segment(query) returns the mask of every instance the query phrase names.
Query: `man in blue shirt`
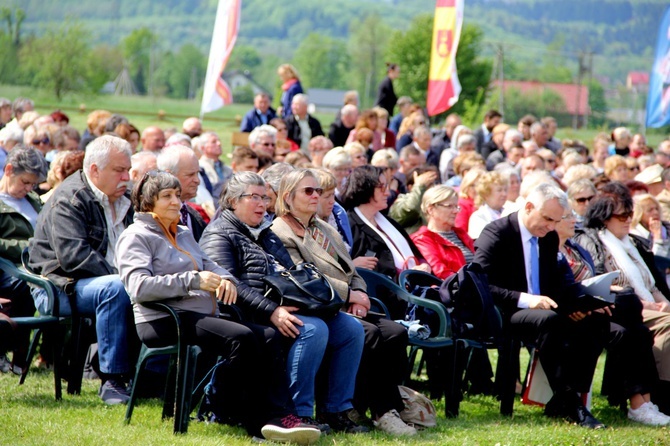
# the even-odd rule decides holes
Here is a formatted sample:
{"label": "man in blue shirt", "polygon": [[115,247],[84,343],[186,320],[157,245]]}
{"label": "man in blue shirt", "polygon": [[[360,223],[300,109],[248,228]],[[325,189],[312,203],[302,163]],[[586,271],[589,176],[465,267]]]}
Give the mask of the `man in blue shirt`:
{"label": "man in blue shirt", "polygon": [[258,93],[254,99],[254,109],[250,110],[244,117],[241,124],[240,129],[241,132],[250,132],[255,128],[261,125],[267,124],[277,116],[275,110],[270,107],[270,97],[265,93]]}

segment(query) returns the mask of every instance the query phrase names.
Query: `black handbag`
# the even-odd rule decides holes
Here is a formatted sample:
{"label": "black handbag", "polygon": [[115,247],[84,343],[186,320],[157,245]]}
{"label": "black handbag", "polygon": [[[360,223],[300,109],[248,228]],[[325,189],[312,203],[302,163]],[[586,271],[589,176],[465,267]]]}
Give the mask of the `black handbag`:
{"label": "black handbag", "polygon": [[293,306],[299,308],[298,314],[320,317],[325,319],[335,316],[345,303],[336,292],[326,277],[311,263],[302,263],[283,271],[279,271],[262,278],[267,287],[265,296],[282,306]]}

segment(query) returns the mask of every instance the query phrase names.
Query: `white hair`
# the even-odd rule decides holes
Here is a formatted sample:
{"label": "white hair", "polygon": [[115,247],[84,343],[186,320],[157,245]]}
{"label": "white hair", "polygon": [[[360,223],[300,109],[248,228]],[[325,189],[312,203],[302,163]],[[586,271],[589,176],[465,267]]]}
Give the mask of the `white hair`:
{"label": "white hair", "polygon": [[5,126],[0,132],[0,142],[6,142],[13,141],[17,143],[22,143],[23,139],[24,131],[18,126]]}
{"label": "white hair", "polygon": [[155,152],[147,151],[141,151],[132,155],[131,160],[131,170],[138,170],[140,167],[145,165],[149,160],[157,160],[157,156]]}
{"label": "white hair", "polygon": [[520,196],[526,199],[530,192],[538,185],[544,183],[550,183],[553,181],[551,176],[547,171],[541,170],[543,171],[532,171],[526,174],[521,183],[520,188]]}
{"label": "white hair", "polygon": [[342,107],[341,111],[341,115],[345,116],[354,115],[358,113],[358,109],[355,105],[351,104],[347,104]]}
{"label": "white hair", "polygon": [[351,165],[352,161],[351,157],[345,148],[341,147],[335,147],[325,154],[322,162],[322,166],[327,169],[332,169],[344,166],[345,165]]}
{"label": "white hair", "polygon": [[170,136],[165,143],[165,147],[172,145],[181,145],[191,147],[192,138],[184,133],[177,132]]}
{"label": "white hair", "polygon": [[192,149],[188,147],[180,145],[174,145],[163,149],[157,157],[157,166],[159,170],[169,172],[176,176],[179,171],[180,160],[182,155],[192,156],[196,156]]}
{"label": "white hair", "polygon": [[554,184],[548,183],[541,183],[532,189],[526,198],[526,201],[532,203],[536,209],[541,209],[545,203],[553,199],[557,199],[560,206],[568,210],[569,204],[567,194]]}
{"label": "white hair", "polygon": [[299,93],[294,96],[292,100],[292,104],[298,102],[305,104],[307,104],[309,103],[309,99],[307,95],[302,93]]}
{"label": "white hair", "polygon": [[474,136],[469,134],[464,134],[459,137],[457,144],[457,150],[459,150],[464,146],[472,144],[476,144],[476,140]]}
{"label": "white hair", "polygon": [[86,151],[83,163],[83,169],[86,174],[90,174],[92,165],[96,165],[100,169],[104,169],[107,165],[113,149],[127,156],[130,161],[132,154],[131,145],[125,139],[110,135],[103,135],[95,139],[86,146]]}
{"label": "white hair", "polygon": [[276,128],[270,125],[265,124],[257,127],[253,129],[249,136],[249,143],[250,147],[254,146],[259,141],[261,137],[265,136],[269,136],[276,140],[277,130]]}

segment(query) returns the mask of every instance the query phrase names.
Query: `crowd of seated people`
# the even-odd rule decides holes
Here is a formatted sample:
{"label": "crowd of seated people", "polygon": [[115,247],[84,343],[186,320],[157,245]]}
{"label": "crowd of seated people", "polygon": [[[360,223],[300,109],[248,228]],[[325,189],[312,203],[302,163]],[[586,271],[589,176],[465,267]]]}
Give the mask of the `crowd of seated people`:
{"label": "crowd of seated people", "polygon": [[[590,429],[604,426],[583,404],[580,394],[589,391],[599,354],[608,352],[603,390],[612,404],[626,406],[628,419],[650,425],[670,425],[670,354],[665,347],[670,331],[670,291],[665,277],[670,268],[670,139],[654,150],[624,127],[596,137],[592,145],[556,138],[556,119],[525,116],[515,125],[502,123],[502,114],[490,109],[481,124],[468,129],[457,115],[448,115],[442,130],[431,131],[426,113],[408,98],[400,97],[396,116],[383,107],[359,111],[357,95],[349,95],[325,137],[320,121],[310,113],[296,69],[282,64],[282,106],[275,112],[266,94],[257,95],[239,130],[249,133],[247,146],[233,149],[231,163],[223,155],[226,144],[196,118],[187,119],[180,130],[133,126],[125,117],[101,109],[90,113],[82,133],[70,126],[67,114],[38,115],[30,99],[0,100],[0,106],[13,112],[0,126],[0,256],[20,265],[22,250],[28,249],[30,268],[56,285],[62,315],[71,314],[70,302],[94,322],[98,348],[100,397],[105,404],[123,404],[129,400],[128,381],[136,361],[139,341],[153,347],[172,343],[175,335],[165,317],[142,304],[164,299],[184,314],[185,336],[209,355],[229,358],[231,393],[241,404],[235,422],[268,439],[308,443],[329,432],[363,433],[375,428],[392,435],[417,435],[417,428],[397,390],[406,375],[408,333],[395,319],[404,318],[404,303],[390,302],[390,320],[372,312],[366,284],[355,268],[369,269],[396,281],[404,270],[419,270],[445,281],[468,263],[479,263],[487,275],[491,296],[512,336],[537,347],[554,396],[545,405],[546,416],[566,418]],[[325,275],[345,304],[335,317],[327,319],[304,315],[295,307],[281,305],[267,297],[263,277],[306,261]],[[0,325],[4,331],[7,318],[45,312],[46,294],[0,271]],[[610,271],[621,273],[612,286],[618,306],[595,312],[565,311],[580,294],[579,281]],[[23,372],[29,333],[17,332],[1,344],[0,372]],[[481,387],[493,393],[491,364],[479,356]],[[239,306],[242,321],[220,318],[217,302]]]}

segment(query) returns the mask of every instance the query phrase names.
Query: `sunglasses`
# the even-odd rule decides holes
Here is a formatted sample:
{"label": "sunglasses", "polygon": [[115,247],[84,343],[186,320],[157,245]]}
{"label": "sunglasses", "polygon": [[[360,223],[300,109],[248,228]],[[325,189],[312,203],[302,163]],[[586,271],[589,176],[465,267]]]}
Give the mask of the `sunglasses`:
{"label": "sunglasses", "polygon": [[315,192],[320,196],[323,192],[323,188],[317,187],[306,187],[302,188],[302,189],[306,196],[312,196]]}
{"label": "sunglasses", "polygon": [[583,204],[592,200],[595,196],[588,196],[590,197],[585,197],[575,198],[575,201],[578,203]]}
{"label": "sunglasses", "polygon": [[625,222],[632,218],[633,216],[633,211],[631,211],[621,214],[614,214],[613,213],[612,218],[615,218],[621,222]]}
{"label": "sunglasses", "polygon": [[38,145],[42,144],[47,145],[50,143],[50,139],[49,138],[45,138],[40,140],[38,139],[31,140],[33,145]]}

